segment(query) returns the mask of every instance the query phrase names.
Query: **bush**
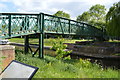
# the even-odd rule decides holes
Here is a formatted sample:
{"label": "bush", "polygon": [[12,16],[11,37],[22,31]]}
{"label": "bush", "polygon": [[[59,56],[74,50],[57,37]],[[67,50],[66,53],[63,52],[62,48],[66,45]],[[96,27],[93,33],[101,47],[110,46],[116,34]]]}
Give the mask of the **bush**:
{"label": "bush", "polygon": [[[55,39],[51,42],[53,42],[53,45],[51,49],[56,51],[57,56],[55,57],[58,59],[60,59],[64,57],[65,59],[66,57],[64,56],[68,54],[72,52],[70,51],[66,51],[64,50],[68,47],[67,46],[66,44],[63,44],[64,40],[63,38],[59,38],[57,39],[55,41]],[[68,55],[67,59],[70,58]]]}

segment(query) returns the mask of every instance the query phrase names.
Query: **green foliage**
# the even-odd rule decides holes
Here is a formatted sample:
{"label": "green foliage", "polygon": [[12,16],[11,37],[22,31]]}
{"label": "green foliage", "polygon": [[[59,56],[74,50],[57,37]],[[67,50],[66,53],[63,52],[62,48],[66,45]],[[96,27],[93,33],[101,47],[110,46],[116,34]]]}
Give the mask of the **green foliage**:
{"label": "green foliage", "polygon": [[54,15],[56,16],[65,18],[70,19],[70,15],[68,13],[61,11],[57,11]]}
{"label": "green foliage", "polygon": [[106,9],[104,5],[97,4],[93,6],[89,9],[90,10],[85,12],[81,15],[80,15],[77,17],[77,21],[80,21],[85,22],[94,26],[100,29],[104,29],[105,27],[105,19],[106,13]]}
{"label": "green foliage", "polygon": [[88,11],[84,12],[81,16],[80,14],[77,18],[77,21],[85,22],[88,23],[89,21],[90,15]]}
{"label": "green foliage", "polygon": [[66,44],[63,44],[64,40],[63,38],[58,38],[58,39],[53,41],[53,45],[51,49],[56,50],[56,54],[57,54],[56,58],[59,59],[63,58],[64,56],[72,52],[70,51],[65,51],[65,50],[67,46]]}
{"label": "green foliage", "polygon": [[1,65],[2,65],[2,61],[5,57],[6,59],[6,57],[0,55],[0,71],[0,73],[2,69],[3,71],[3,67]]}
{"label": "green foliage", "polygon": [[57,50],[59,48],[65,49],[67,46],[68,45],[63,45],[64,39],[62,38],[57,38],[59,39],[54,39],[51,41],[53,45],[52,48],[53,50]]}
{"label": "green foliage", "polygon": [[109,10],[106,16],[107,29],[107,33],[111,36],[115,36],[120,37],[120,2],[114,4],[113,5]]}
{"label": "green foliage", "polygon": [[92,63],[88,60],[86,60],[80,59],[80,63],[83,65],[80,66],[85,67],[91,67],[92,65]]}
{"label": "green foliage", "polygon": [[[109,68],[108,69],[104,69],[99,66],[100,65],[90,63],[89,60],[81,60],[83,59],[77,60],[71,60],[73,59],[67,60],[59,60],[53,57],[47,56],[46,55],[44,59],[40,59],[35,57],[31,57],[31,54],[29,54],[25,55],[18,52],[18,54],[16,54],[16,60],[30,65],[35,66],[39,68],[37,72],[34,77],[35,78],[118,78],[118,70],[114,70]],[[16,51],[18,51],[17,49]],[[21,50],[20,52],[22,52]]]}

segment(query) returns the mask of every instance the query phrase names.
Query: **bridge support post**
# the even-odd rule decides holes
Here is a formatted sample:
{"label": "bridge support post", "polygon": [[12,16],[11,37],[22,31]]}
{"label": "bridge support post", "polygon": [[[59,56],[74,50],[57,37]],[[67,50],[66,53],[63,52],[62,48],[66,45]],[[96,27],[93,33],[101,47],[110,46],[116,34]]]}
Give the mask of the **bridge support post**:
{"label": "bridge support post", "polygon": [[29,36],[28,35],[24,37],[24,44],[25,42],[24,47],[24,52],[26,55],[29,51]]}
{"label": "bridge support post", "polygon": [[39,20],[40,33],[39,36],[39,58],[44,58],[44,13],[40,13]]}
{"label": "bridge support post", "polygon": [[11,15],[9,15],[9,20],[8,31],[9,38],[11,38]]}
{"label": "bridge support post", "polygon": [[44,35],[41,33],[39,36],[39,58],[44,58],[43,53],[44,55]]}

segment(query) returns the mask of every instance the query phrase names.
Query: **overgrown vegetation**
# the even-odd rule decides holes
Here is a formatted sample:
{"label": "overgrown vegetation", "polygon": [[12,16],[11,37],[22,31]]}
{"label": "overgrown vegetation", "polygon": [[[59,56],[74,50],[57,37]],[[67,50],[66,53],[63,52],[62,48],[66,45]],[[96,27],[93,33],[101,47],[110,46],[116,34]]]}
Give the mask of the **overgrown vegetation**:
{"label": "overgrown vegetation", "polygon": [[18,50],[16,50],[17,54],[16,52],[16,60],[24,63],[38,67],[39,69],[35,76],[33,77],[36,78],[118,78],[118,70],[114,70],[109,68],[108,69],[104,69],[98,65],[94,63],[95,64],[90,63],[89,60],[85,60],[79,59],[81,60],[72,60],[74,59],[66,60],[65,59],[59,60],[53,57],[48,56],[46,55],[44,59],[40,59],[36,57],[31,57],[31,54],[26,54],[28,55],[23,54],[22,51]]}
{"label": "overgrown vegetation", "polygon": [[[103,69],[102,67],[95,63],[94,64],[89,61],[90,60],[86,60],[80,59],[81,60],[65,59],[66,58],[61,59],[60,60],[61,56],[57,58],[53,57],[52,57],[45,55],[45,58],[44,59],[40,59],[36,57],[32,57],[32,54],[29,54],[25,55],[22,50],[16,50],[16,60],[30,65],[38,67],[39,69],[35,76],[33,77],[36,78],[118,78],[119,73],[117,72],[119,71],[111,68]],[[60,53],[65,53],[61,51],[67,47],[63,45],[63,43],[68,40],[62,39],[45,39],[51,44],[49,45],[53,45],[53,49],[57,50],[58,48],[58,55],[59,53],[63,56],[63,55],[65,55]],[[36,41],[37,43],[37,39],[31,39],[31,42]],[[54,46],[53,44],[54,42]],[[36,56],[38,56],[37,54]]]}
{"label": "overgrown vegetation", "polygon": [[53,45],[51,49],[55,50],[57,55],[56,58],[59,59],[63,58],[64,57],[65,58],[66,57],[70,59],[70,57],[69,56],[65,56],[70,53],[72,52],[70,51],[68,51],[64,50],[68,47],[67,46],[66,44],[63,44],[64,40],[64,38],[60,38],[56,39],[55,41],[55,39],[51,42],[53,42]]}

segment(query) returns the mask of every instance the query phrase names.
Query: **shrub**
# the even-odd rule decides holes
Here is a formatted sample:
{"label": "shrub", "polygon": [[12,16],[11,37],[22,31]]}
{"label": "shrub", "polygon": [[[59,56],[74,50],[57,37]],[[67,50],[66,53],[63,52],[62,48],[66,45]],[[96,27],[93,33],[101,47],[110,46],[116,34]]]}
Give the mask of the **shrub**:
{"label": "shrub", "polygon": [[[56,57],[57,59],[60,59],[64,57],[65,58],[68,59],[68,58],[71,58],[68,56],[68,57],[67,56],[65,57],[65,55],[66,55],[72,52],[71,51],[65,51],[66,47],[68,46],[66,44],[63,44],[64,40],[63,38],[59,38],[55,40],[55,39],[53,40],[53,45],[51,49],[55,50],[57,55]],[[67,57],[67,58],[66,57]]]}

